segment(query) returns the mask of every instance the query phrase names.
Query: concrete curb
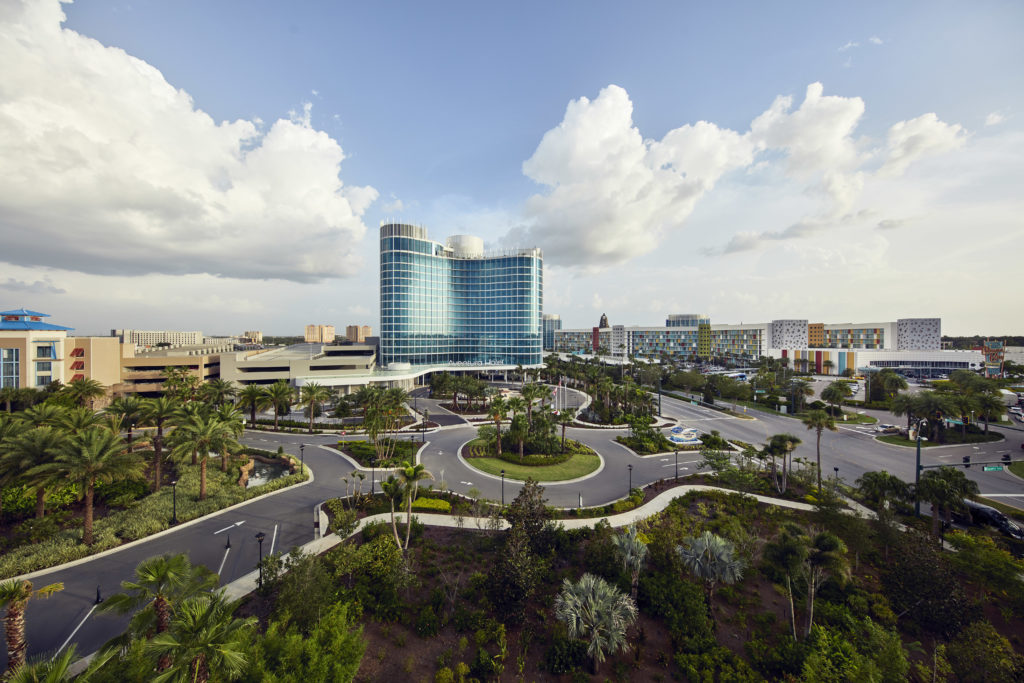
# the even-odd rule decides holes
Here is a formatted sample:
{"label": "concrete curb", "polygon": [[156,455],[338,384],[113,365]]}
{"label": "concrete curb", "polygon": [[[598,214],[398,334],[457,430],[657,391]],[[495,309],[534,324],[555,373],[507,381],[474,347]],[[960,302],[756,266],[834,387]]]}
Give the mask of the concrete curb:
{"label": "concrete curb", "polygon": [[[922,452],[932,452],[938,450],[952,448],[960,448],[966,446],[977,446],[998,444],[1006,441],[1005,435],[1001,440],[972,443],[955,444],[951,444],[935,446],[922,446]],[[890,447],[916,450],[916,445],[907,446],[899,444],[892,444],[880,440],[878,435],[872,437],[875,442]]]}
{"label": "concrete curb", "polygon": [[99,558],[105,557],[177,531],[243,507],[260,500],[313,483],[315,479],[313,471],[310,467],[306,466],[309,476],[306,481],[263,494],[222,509],[173,526],[155,533],[98,553],[49,568],[39,570],[4,580],[16,580],[31,579],[51,573],[75,567]]}

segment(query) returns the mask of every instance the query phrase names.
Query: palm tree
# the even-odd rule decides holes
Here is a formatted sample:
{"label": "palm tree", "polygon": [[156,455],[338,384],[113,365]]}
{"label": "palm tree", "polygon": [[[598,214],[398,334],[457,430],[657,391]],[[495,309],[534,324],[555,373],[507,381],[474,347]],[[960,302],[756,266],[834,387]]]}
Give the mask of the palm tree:
{"label": "palm tree", "polygon": [[676,551],[683,563],[696,577],[704,582],[706,595],[708,616],[712,618],[712,602],[714,586],[719,582],[732,584],[741,579],[744,567],[742,560],[737,557],[733,544],[708,530],[699,536],[686,539],[686,546],[677,546]]}
{"label": "palm tree", "polygon": [[850,567],[846,555],[846,547],[842,540],[832,532],[824,531],[809,539],[807,556],[805,561],[807,588],[807,619],[805,637],[809,637],[813,624],[813,614],[814,602],[817,591],[826,578],[831,577],[835,579],[841,584],[850,577]]}
{"label": "palm tree", "polygon": [[885,471],[870,471],[858,478],[855,483],[859,492],[873,509],[878,510],[887,507],[890,500],[906,500],[910,494],[907,484],[897,477]]}
{"label": "palm tree", "polygon": [[56,427],[60,425],[67,411],[63,406],[47,403],[41,403],[32,406],[21,413],[18,417],[25,422],[35,427],[46,426]]}
{"label": "palm tree", "polygon": [[501,422],[505,417],[508,411],[508,406],[501,394],[496,394],[492,397],[488,411],[488,416],[495,422],[495,426],[497,433],[496,445],[497,451],[497,457],[500,458],[502,453],[501,446]]}
{"label": "palm tree", "polygon": [[418,493],[418,482],[425,480],[434,480],[433,474],[425,469],[424,465],[418,463],[414,465],[407,462],[397,470],[398,480],[403,488],[407,515],[406,537],[403,549],[408,550],[411,533],[411,512],[412,504]]}
{"label": "palm tree", "polygon": [[900,417],[905,415],[907,418],[907,429],[910,430],[912,421],[917,403],[916,397],[908,393],[899,393],[890,400],[889,407],[890,412],[895,416]]}
{"label": "palm tree", "polygon": [[842,403],[853,394],[847,382],[837,381],[833,381],[821,392],[821,399],[838,408],[838,412],[842,413]]}
{"label": "palm tree", "polygon": [[556,423],[561,426],[562,433],[561,436],[561,451],[565,453],[565,435],[567,426],[569,426],[574,422],[574,418],[570,411],[566,410],[562,410],[556,417]]}
{"label": "palm tree", "polygon": [[897,392],[904,391],[908,388],[908,384],[904,378],[894,372],[883,372],[882,377],[882,389],[889,394],[890,399],[896,396]]}
{"label": "palm tree", "polygon": [[153,678],[154,683],[170,681],[190,681],[194,683],[206,683],[212,671],[230,679],[240,673],[247,662],[246,646],[250,640],[248,634],[255,622],[255,618],[241,619],[232,616],[238,604],[228,602],[222,593],[188,598],[181,603],[175,612],[168,630],[158,634],[147,644],[146,649],[170,660],[170,666],[162,673]]}
{"label": "palm tree", "polygon": [[267,395],[274,409],[274,432],[278,431],[279,414],[283,409],[288,411],[294,398],[294,389],[283,380],[280,380],[267,388]]}
{"label": "palm tree", "polygon": [[235,405],[223,404],[213,413],[213,417],[220,421],[229,437],[220,442],[221,462],[221,472],[227,472],[231,451],[241,448],[238,442],[244,431],[244,419]]}
{"label": "palm tree", "polygon": [[945,414],[954,411],[947,396],[935,391],[921,391],[916,394],[913,412],[915,416],[927,418],[931,427],[930,439],[936,443],[938,439],[938,430]]}
{"label": "palm tree", "polygon": [[115,418],[120,418],[122,427],[127,431],[127,446],[129,451],[132,451],[133,429],[140,421],[143,407],[141,399],[136,396],[129,396],[118,398],[111,402],[103,412]]}
{"label": "palm tree", "polygon": [[237,390],[230,381],[218,377],[209,380],[201,386],[200,393],[204,400],[217,406],[223,405],[238,394]]}
{"label": "palm tree", "polygon": [[8,446],[18,436],[29,429],[28,425],[8,415],[0,415],[0,519],[2,519],[3,509],[3,489],[18,479],[19,473],[17,469],[7,467],[3,459],[5,453]]}
{"label": "palm tree", "polygon": [[238,404],[240,408],[246,409],[250,410],[250,422],[255,428],[256,422],[256,413],[265,409],[270,406],[271,399],[263,387],[253,384],[245,386],[238,394],[239,399]]}
{"label": "palm tree", "polygon": [[803,421],[808,429],[816,432],[817,475],[819,492],[822,487],[821,451],[820,449],[822,433],[826,429],[833,431],[837,431],[836,425],[832,416],[822,410],[811,410],[803,417]]}
{"label": "palm tree", "polygon": [[972,480],[968,479],[962,471],[946,466],[928,470],[921,475],[915,495],[918,500],[930,502],[932,509],[932,533],[938,537],[940,528],[939,517],[940,511],[944,511],[948,521],[953,509],[961,507],[964,498],[977,496],[979,492],[978,484]]}
{"label": "palm tree", "polygon": [[[112,595],[99,605],[98,611],[125,614],[134,613],[129,630],[136,634],[162,633],[169,630],[174,607],[181,602],[216,588],[219,580],[217,575],[202,565],[193,565],[185,554],[166,554],[144,560],[135,568],[135,581],[122,581],[121,587],[124,592]],[[168,658],[158,665],[159,670],[165,670],[170,663]]]}
{"label": "palm tree", "polygon": [[326,387],[313,382],[301,386],[299,403],[309,411],[309,433],[313,434],[313,429],[314,420],[318,407],[331,398],[331,391]]}
{"label": "palm tree", "polygon": [[51,473],[35,471],[38,467],[51,463],[61,451],[67,437],[62,431],[50,426],[41,426],[23,431],[12,438],[5,444],[0,463],[0,469],[9,474],[12,479],[34,487],[36,496],[35,516],[38,520],[45,516],[47,488],[52,484],[54,479]]}
{"label": "palm tree", "polygon": [[601,578],[586,572],[575,584],[564,578],[562,589],[555,601],[556,617],[565,623],[570,638],[584,641],[592,663],[593,673],[597,673],[606,653],[611,654],[625,650],[627,646],[626,634],[628,629],[636,620],[638,613],[635,601]]}
{"label": "palm tree", "polygon": [[12,413],[12,404],[17,400],[19,388],[11,386],[6,386],[1,388],[0,389],[0,402],[4,402],[6,413]]}
{"label": "palm tree", "polygon": [[533,403],[540,398],[542,393],[540,385],[533,383],[523,385],[521,392],[525,405],[528,425],[532,427],[532,413]]}
{"label": "palm tree", "polygon": [[[788,480],[789,464],[793,450],[803,441],[792,434],[785,433],[772,435],[760,454],[771,459],[771,468],[773,481],[779,493],[784,493],[788,487]],[[780,455],[783,459],[780,481],[776,460]]]}
{"label": "palm tree", "polygon": [[992,392],[984,392],[976,396],[977,406],[985,423],[985,434],[988,435],[989,424],[989,420],[999,415],[1007,409],[999,395]]}
{"label": "palm tree", "polygon": [[795,414],[801,412],[806,398],[814,394],[812,383],[805,379],[798,378],[792,380],[789,385],[789,388],[793,398],[794,410]]}
{"label": "palm tree", "polygon": [[797,638],[793,586],[793,577],[799,577],[808,555],[808,549],[803,530],[794,523],[787,523],[783,527],[778,538],[767,543],[764,548],[762,556],[765,563],[779,570],[786,578],[787,595],[790,607],[791,627],[791,634],[794,640]]}
{"label": "palm tree", "polygon": [[392,475],[389,475],[387,480],[380,482],[382,492],[390,504],[390,518],[395,542],[398,549],[402,550],[402,544],[397,529],[397,525],[395,516],[396,504],[404,500],[405,494],[403,483]]}
{"label": "palm tree", "polygon": [[7,651],[7,662],[8,672],[15,672],[23,666],[25,662],[27,645],[25,637],[25,610],[31,597],[47,597],[63,589],[63,583],[54,583],[34,591],[31,581],[20,579],[11,579],[0,583],[0,607],[7,609],[4,622]]}
{"label": "palm tree", "polygon": [[63,415],[60,423],[60,427],[69,432],[75,432],[103,425],[103,421],[100,415],[89,408],[83,407],[76,407],[68,410]]}
{"label": "palm tree", "polygon": [[140,415],[141,424],[156,426],[156,432],[152,440],[154,453],[153,462],[153,474],[154,478],[153,491],[159,491],[161,486],[164,439],[164,428],[178,416],[179,404],[174,398],[167,395],[145,400],[142,405]]}
{"label": "palm tree", "polygon": [[84,494],[85,504],[83,530],[83,542],[87,545],[93,544],[93,510],[94,488],[96,483],[110,483],[131,479],[144,479],[144,468],[142,460],[125,450],[126,446],[120,436],[102,428],[94,428],[73,435],[65,441],[61,449],[52,462],[40,466],[34,470],[42,474],[51,475],[55,478],[62,478],[80,486]]}
{"label": "palm tree", "polygon": [[103,397],[106,393],[102,384],[97,380],[90,378],[72,379],[61,391],[71,397],[76,404],[82,407],[88,406],[92,400]]}
{"label": "palm tree", "polygon": [[206,474],[209,455],[211,451],[220,452],[232,447],[237,448],[237,444],[232,437],[231,428],[214,415],[193,414],[176,428],[174,438],[176,445],[173,452],[178,458],[189,453],[198,458],[200,469],[200,487],[199,500],[206,500]]}
{"label": "palm tree", "polygon": [[637,597],[639,577],[647,558],[648,547],[643,540],[639,538],[636,525],[632,524],[627,527],[623,534],[617,534],[612,537],[613,542],[622,560],[624,568],[629,574],[631,578],[631,597],[635,602]]}

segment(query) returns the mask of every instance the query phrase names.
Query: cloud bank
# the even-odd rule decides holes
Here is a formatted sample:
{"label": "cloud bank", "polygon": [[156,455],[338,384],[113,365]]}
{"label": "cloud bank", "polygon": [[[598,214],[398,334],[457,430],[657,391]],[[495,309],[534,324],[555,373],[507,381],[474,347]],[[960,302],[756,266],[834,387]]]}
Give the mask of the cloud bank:
{"label": "cloud bank", "polygon": [[819,209],[783,229],[739,232],[720,248],[707,253],[733,253],[757,248],[762,242],[801,239],[866,216],[856,205],[869,178],[901,175],[911,164],[925,157],[946,153],[963,145],[966,136],[961,126],[943,122],[931,113],[891,125],[884,145],[855,136],[866,105],[860,98],[825,95],[822,83],[811,83],[798,107],[791,96],[780,96],[741,133],[704,121],[670,130],[661,140],[645,139],[632,120],[633,105],[626,90],[613,84],[603,89],[593,101],[585,97],[570,102],[561,123],[544,135],[533,155],[523,165],[523,173],[545,189],[526,200],[525,223],[505,236],[508,243],[540,245],[553,263],[598,270],[655,250],[669,233],[683,230],[699,201],[729,172],[780,176],[819,200]]}
{"label": "cloud bank", "polygon": [[[57,0],[16,0],[0,5],[0,201],[0,238],[3,260],[27,266],[45,266],[100,275],[165,274],[206,274],[239,278],[280,278],[303,282],[353,274],[360,264],[355,248],[367,230],[361,218],[378,193],[371,187],[346,187],[338,177],[345,154],[337,141],[311,125],[309,104],[302,111],[264,126],[258,119],[217,122],[196,107],[188,93],[170,85],[158,70],[141,60],[60,26],[65,18]],[[294,250],[280,248],[282,244],[302,245]]]}

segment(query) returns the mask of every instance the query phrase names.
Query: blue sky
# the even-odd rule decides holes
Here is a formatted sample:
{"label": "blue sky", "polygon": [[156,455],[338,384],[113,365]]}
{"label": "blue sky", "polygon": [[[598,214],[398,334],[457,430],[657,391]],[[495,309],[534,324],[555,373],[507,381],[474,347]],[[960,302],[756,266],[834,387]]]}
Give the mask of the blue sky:
{"label": "blue sky", "polygon": [[0,115],[14,135],[0,138],[0,210],[0,243],[8,246],[0,300],[48,312],[85,333],[132,327],[296,333],[308,322],[377,324],[376,227],[384,217],[426,225],[435,239],[462,232],[479,234],[491,245],[543,246],[546,256],[545,311],[560,313],[568,326],[591,326],[603,311],[617,324],[656,324],[671,312],[707,311],[717,323],[799,316],[832,323],[940,315],[947,333],[1023,333],[1024,320],[991,300],[992,272],[1018,270],[1022,241],[1022,81],[1024,6],[1016,2],[796,3],[471,3],[83,2],[63,5],[63,33],[56,3],[0,0],[0,54],[24,72],[0,74]]}

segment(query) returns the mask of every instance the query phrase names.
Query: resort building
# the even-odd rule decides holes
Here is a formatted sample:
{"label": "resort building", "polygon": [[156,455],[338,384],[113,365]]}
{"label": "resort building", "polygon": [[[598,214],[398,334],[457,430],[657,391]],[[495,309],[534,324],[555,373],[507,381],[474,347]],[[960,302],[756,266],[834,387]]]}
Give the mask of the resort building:
{"label": "resort building", "polygon": [[380,365],[395,371],[415,366],[490,367],[539,365],[542,361],[543,258],[540,249],[511,249],[485,254],[482,239],[468,235],[452,235],[443,243],[429,240],[425,227],[388,223],[380,227]]}
{"label": "resort building", "polygon": [[335,340],[335,329],[333,325],[320,325],[314,324],[305,326],[305,333],[304,338],[306,343],[316,343],[329,344]]}
{"label": "resort building", "polygon": [[562,323],[559,315],[555,314],[542,314],[542,329],[543,341],[542,339],[543,350],[548,351],[554,350],[554,332],[561,329]]}
{"label": "resort building", "polygon": [[131,344],[138,348],[154,347],[159,344],[172,346],[195,345],[203,344],[204,338],[202,331],[150,331],[127,329],[114,329],[110,331],[112,337],[117,337],[122,343]]}
{"label": "resort building", "polygon": [[0,388],[10,387],[19,388],[43,388],[55,381],[66,382],[65,368],[67,333],[71,328],[45,322],[42,318],[49,318],[48,314],[22,309],[0,312]]}

